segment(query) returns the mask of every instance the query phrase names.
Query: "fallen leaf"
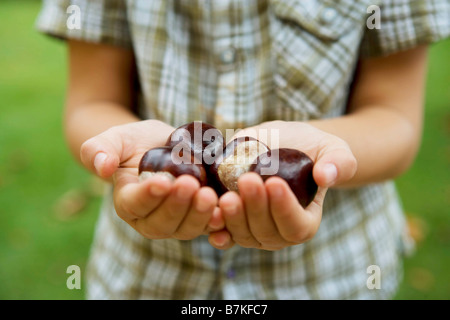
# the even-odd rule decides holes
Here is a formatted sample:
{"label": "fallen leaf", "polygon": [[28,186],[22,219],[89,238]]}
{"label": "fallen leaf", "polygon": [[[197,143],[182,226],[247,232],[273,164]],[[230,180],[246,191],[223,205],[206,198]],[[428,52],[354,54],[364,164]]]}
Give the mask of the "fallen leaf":
{"label": "fallen leaf", "polygon": [[431,271],[428,270],[424,268],[419,267],[415,267],[410,269],[408,279],[409,284],[414,288],[420,291],[425,292],[431,291],[433,287],[435,282],[435,278]]}
{"label": "fallen leaf", "polygon": [[94,175],[93,175],[91,179],[90,178],[88,187],[89,193],[89,195],[94,197],[98,197],[103,196],[105,191],[105,186],[106,188],[107,184],[105,181],[98,177]]}
{"label": "fallen leaf", "polygon": [[408,233],[411,238],[416,242],[414,243],[419,243],[423,241],[426,237],[427,225],[425,221],[423,219],[413,215],[407,214],[407,223]]}
{"label": "fallen leaf", "polygon": [[85,192],[77,189],[73,189],[68,191],[59,198],[55,203],[53,207],[54,212],[57,218],[61,220],[67,220],[73,217],[82,211],[86,206],[88,202],[88,198]]}

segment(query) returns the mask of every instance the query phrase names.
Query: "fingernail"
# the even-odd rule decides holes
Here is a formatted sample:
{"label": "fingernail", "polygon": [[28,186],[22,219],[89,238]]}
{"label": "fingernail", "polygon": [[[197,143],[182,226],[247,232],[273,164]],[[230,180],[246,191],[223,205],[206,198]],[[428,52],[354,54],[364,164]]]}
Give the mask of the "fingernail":
{"label": "fingernail", "polygon": [[219,207],[215,207],[213,211],[212,216],[209,222],[209,227],[213,230],[218,230],[223,228],[224,226],[224,222],[221,216],[221,212]]}
{"label": "fingernail", "polygon": [[323,169],[323,170],[325,174],[327,187],[333,184],[337,177],[337,169],[335,165],[330,163],[329,163],[325,165]]}
{"label": "fingernail", "polygon": [[224,234],[219,234],[215,237],[214,242],[218,247],[222,247],[226,245],[228,241],[228,237]]}
{"label": "fingernail", "polygon": [[210,203],[209,203],[205,201],[201,201],[197,203],[196,207],[197,211],[201,212],[205,212],[209,210],[211,207]]}
{"label": "fingernail", "polygon": [[245,190],[245,194],[248,196],[254,196],[257,192],[257,190],[255,186],[252,185],[248,186]]}
{"label": "fingernail", "polygon": [[283,189],[281,187],[277,186],[271,186],[270,190],[269,191],[271,196],[275,198],[281,198],[283,195]]}
{"label": "fingernail", "polygon": [[223,206],[223,211],[224,209],[225,213],[231,215],[236,213],[237,211],[237,205],[233,203],[228,204]]}
{"label": "fingernail", "polygon": [[94,166],[98,174],[99,173],[100,175],[101,171],[102,167],[103,167],[105,162],[107,158],[107,154],[100,152],[95,157],[94,162]]}
{"label": "fingernail", "polygon": [[186,191],[185,189],[179,186],[176,192],[176,197],[181,200],[189,200],[191,197],[191,193]]}
{"label": "fingernail", "polygon": [[166,194],[166,189],[161,187],[162,186],[156,185],[152,185],[150,188],[150,190],[151,194],[157,197],[164,196],[162,195]]}

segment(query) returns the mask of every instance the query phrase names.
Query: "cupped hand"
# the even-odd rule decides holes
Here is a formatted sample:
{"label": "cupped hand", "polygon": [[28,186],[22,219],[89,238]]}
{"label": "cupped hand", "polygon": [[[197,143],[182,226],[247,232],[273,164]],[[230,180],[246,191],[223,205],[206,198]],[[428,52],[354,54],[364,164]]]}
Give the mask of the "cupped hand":
{"label": "cupped hand", "polygon": [[[227,249],[236,244],[248,248],[257,248],[267,250],[277,250],[308,241],[316,234],[321,222],[323,203],[327,189],[350,180],[355,175],[357,163],[348,145],[344,140],[320,130],[306,123],[294,122],[273,121],[264,123],[258,126],[239,131],[235,137],[246,136],[252,136],[267,144],[271,148],[294,148],[306,153],[314,161],[313,176],[319,188],[314,200],[305,208],[301,206],[285,181],[277,177],[272,177],[264,182],[258,174],[249,172],[241,176],[238,181],[239,194],[232,192],[228,192],[219,199],[220,212],[225,222],[226,228],[209,234],[209,241],[211,245],[219,249]],[[273,141],[270,137],[279,137],[278,141]],[[272,129],[277,134],[271,135]]]}
{"label": "cupped hand", "polygon": [[113,195],[115,208],[118,215],[143,236],[150,239],[174,238],[181,240],[189,240],[211,231],[223,228],[223,222],[217,206],[218,199],[214,190],[208,187],[201,187],[198,181],[191,176],[183,175],[173,181],[163,175],[157,175],[140,182],[138,175],[139,160],[148,149],[164,145],[169,135],[173,132],[174,128],[156,120],[147,120],[114,127],[86,141],[81,148],[81,160],[88,169],[96,173],[100,178],[112,180],[114,187]]}
{"label": "cupped hand", "polygon": [[265,122],[257,126],[247,128],[239,131],[235,134],[234,138],[245,136],[252,136],[267,144],[271,149],[280,148],[290,148],[297,149],[307,154],[314,162],[313,177],[318,185],[324,187],[331,187],[343,184],[349,181],[355,175],[357,167],[357,162],[348,144],[342,139],[319,129],[305,122],[298,122],[278,121],[273,121]]}
{"label": "cupped hand", "polygon": [[239,194],[235,192],[228,192],[220,198],[219,204],[226,228],[210,234],[209,239],[211,245],[219,249],[227,249],[236,244],[246,248],[255,248],[267,250],[277,250],[308,241],[315,235],[319,227],[322,215],[322,207],[327,188],[320,187],[314,199],[306,208],[302,207],[286,182],[278,177],[270,177],[265,183],[257,173],[246,173],[238,180]]}

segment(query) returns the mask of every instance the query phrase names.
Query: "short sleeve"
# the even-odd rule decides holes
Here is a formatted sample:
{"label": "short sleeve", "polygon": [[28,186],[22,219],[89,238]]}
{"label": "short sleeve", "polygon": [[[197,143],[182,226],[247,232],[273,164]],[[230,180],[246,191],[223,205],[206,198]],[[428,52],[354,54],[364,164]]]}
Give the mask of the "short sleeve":
{"label": "short sleeve", "polygon": [[381,19],[380,28],[366,29],[361,44],[361,57],[371,57],[388,55],[393,53],[410,49],[423,44],[430,44],[450,37],[450,2],[447,0],[381,0],[378,6]]}
{"label": "short sleeve", "polygon": [[36,27],[39,31],[54,37],[62,39],[71,39],[82,40],[88,42],[101,43],[125,47],[131,47],[131,39],[128,25],[126,0],[43,0],[42,8],[37,18]]}

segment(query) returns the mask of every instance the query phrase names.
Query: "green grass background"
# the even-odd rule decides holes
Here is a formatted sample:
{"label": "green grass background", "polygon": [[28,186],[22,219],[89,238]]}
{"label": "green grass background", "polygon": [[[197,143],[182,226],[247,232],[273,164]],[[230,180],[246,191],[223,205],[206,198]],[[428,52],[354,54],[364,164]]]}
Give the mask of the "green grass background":
{"label": "green grass background", "polygon": [[[0,5],[0,299],[84,299],[84,282],[81,290],[70,290],[66,288],[67,270],[68,265],[79,265],[83,273],[92,239],[101,199],[95,193],[89,195],[87,204],[82,211],[71,217],[63,218],[55,213],[54,206],[68,190],[90,190],[92,179],[71,157],[65,143],[62,133],[61,121],[65,90],[66,72],[66,53],[63,43],[46,37],[36,32],[34,24],[40,5],[40,1],[1,0]],[[405,260],[405,276],[396,299],[450,299],[450,109],[450,41],[444,41],[431,47],[427,87],[425,125],[422,147],[412,169],[396,181],[407,213],[420,222],[415,224],[424,235],[413,256]]]}

